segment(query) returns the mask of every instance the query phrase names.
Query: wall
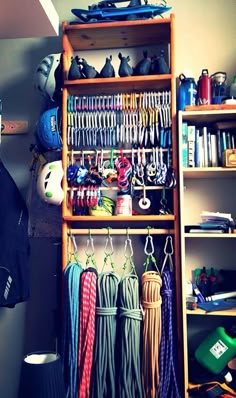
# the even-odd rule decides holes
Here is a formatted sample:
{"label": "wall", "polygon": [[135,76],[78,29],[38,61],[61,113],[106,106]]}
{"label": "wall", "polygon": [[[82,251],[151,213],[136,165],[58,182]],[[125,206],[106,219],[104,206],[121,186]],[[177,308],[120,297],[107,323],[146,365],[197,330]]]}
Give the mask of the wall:
{"label": "wall", "polygon": [[[54,335],[55,329],[55,324],[52,320],[55,313],[56,301],[55,275],[60,264],[58,260],[57,239],[34,238],[32,242],[31,267],[31,284],[32,294],[31,299],[27,306],[27,315],[25,324],[25,304],[17,305],[15,309],[0,309],[0,333],[1,337],[0,352],[0,366],[1,370],[0,385],[0,396],[6,398],[16,398],[17,383],[19,374],[19,368],[23,352],[40,349],[53,349],[55,345]],[[36,67],[42,58],[51,53],[61,52],[61,37],[56,38],[1,40],[0,45],[1,56],[0,69],[1,82],[0,87],[0,95],[3,101],[3,119],[18,119],[27,120],[29,124],[28,134],[23,136],[3,136],[0,148],[0,155],[4,163],[14,178],[22,193],[26,197],[30,178],[29,167],[31,161],[30,144],[34,142],[35,125],[42,108],[42,100],[33,87],[33,74]],[[176,42],[176,77],[183,72],[197,80],[203,68],[208,68],[210,74],[219,71],[227,71],[229,85],[236,71],[236,65],[234,41],[236,34],[235,16],[236,12],[235,0],[228,0],[224,2],[208,0],[170,0],[169,3],[176,18],[175,38]],[[87,9],[92,3],[82,0],[78,6],[78,0],[53,0],[61,21],[77,20],[71,13],[71,9],[78,7]],[[23,347],[23,336],[25,336],[25,344]],[[15,379],[11,378],[14,373]]]}

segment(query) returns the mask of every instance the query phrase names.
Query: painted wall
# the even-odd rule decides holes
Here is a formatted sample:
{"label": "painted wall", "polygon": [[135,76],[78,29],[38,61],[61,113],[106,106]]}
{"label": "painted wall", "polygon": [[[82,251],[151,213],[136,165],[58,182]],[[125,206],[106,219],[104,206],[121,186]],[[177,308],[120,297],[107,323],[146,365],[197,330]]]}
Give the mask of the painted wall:
{"label": "painted wall", "polygon": [[[22,355],[27,352],[40,349],[54,349],[55,316],[56,300],[55,276],[59,264],[58,255],[58,239],[34,238],[32,242],[31,267],[31,284],[32,294],[30,303],[17,305],[15,309],[0,309],[0,333],[1,337],[0,350],[0,397],[9,398],[16,398],[17,386]],[[33,87],[33,75],[36,67],[42,58],[51,53],[57,53],[61,51],[61,37],[55,38],[4,40],[0,41],[1,60],[0,65],[0,96],[3,101],[3,119],[12,120],[16,119],[27,120],[29,125],[28,135],[16,136],[3,136],[0,148],[0,155],[5,165],[11,173],[23,195],[27,196],[30,175],[29,170],[31,159],[29,147],[34,141],[35,126],[42,108],[42,100]],[[236,16],[236,5],[235,0],[220,1],[204,0],[171,0],[168,2],[176,18],[175,40],[176,48],[176,77],[183,72],[197,80],[203,68],[208,68],[210,74],[219,71],[227,72],[229,85],[236,71],[236,57],[235,50],[236,28],[235,20]],[[78,0],[54,0],[53,2],[62,22],[76,19],[71,12],[71,8],[87,8],[91,3],[81,0],[78,5]]]}

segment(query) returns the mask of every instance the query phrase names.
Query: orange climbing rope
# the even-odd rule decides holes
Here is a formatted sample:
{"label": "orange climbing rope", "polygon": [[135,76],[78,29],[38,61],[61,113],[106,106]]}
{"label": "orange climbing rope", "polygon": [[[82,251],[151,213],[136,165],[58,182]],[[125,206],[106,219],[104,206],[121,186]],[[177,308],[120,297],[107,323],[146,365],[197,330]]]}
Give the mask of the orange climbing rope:
{"label": "orange climbing rope", "polygon": [[[155,258],[153,255],[154,250],[152,238],[149,234],[146,239],[145,252],[147,256],[145,263],[145,271],[142,276],[141,280],[142,284],[142,305],[144,310],[143,333],[143,365],[142,369],[143,383],[143,392],[145,398],[156,398],[159,387],[159,351],[161,336],[161,305],[162,301],[160,293],[162,282],[160,274],[157,267]],[[156,267],[157,271],[154,270],[148,271],[148,267],[151,262]],[[151,242],[151,251],[147,252],[147,245]]]}

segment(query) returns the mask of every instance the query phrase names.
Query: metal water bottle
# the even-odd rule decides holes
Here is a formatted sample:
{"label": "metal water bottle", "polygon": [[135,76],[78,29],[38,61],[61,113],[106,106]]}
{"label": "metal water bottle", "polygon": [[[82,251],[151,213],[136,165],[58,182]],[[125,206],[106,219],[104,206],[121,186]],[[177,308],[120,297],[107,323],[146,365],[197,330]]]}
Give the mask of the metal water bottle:
{"label": "metal water bottle", "polygon": [[212,102],[212,80],[208,73],[208,69],[203,69],[202,72],[201,76],[199,77],[198,84],[198,105],[210,105]]}
{"label": "metal water bottle", "polygon": [[177,106],[178,110],[185,110],[185,106],[187,105],[194,106],[196,105],[197,91],[197,86],[193,77],[187,77],[183,74],[179,75],[180,84],[178,89],[177,100]]}

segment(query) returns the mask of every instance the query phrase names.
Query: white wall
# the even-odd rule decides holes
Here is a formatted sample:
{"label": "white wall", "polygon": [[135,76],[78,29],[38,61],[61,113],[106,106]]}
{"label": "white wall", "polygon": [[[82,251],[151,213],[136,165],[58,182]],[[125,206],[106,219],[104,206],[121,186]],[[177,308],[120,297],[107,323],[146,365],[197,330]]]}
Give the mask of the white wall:
{"label": "white wall", "polygon": [[[29,166],[31,159],[29,145],[34,142],[33,135],[42,104],[39,94],[33,89],[33,74],[36,67],[42,58],[48,54],[61,51],[61,37],[55,38],[4,40],[0,40],[0,51],[1,55],[0,68],[0,96],[3,101],[3,119],[12,120],[16,119],[27,120],[29,124],[29,130],[28,135],[20,136],[3,136],[0,148],[0,155],[5,165],[11,173],[23,194],[26,195],[29,179]],[[236,0],[219,1],[205,0],[171,0],[168,2],[176,18],[175,40],[176,44],[176,77],[183,72],[197,80],[203,68],[208,68],[210,74],[220,70],[228,73],[228,84],[230,84],[233,76],[236,72],[236,57],[235,50],[236,28]],[[23,350],[22,338],[24,331],[24,304],[10,310],[0,309],[0,330],[1,340],[8,339],[8,344],[0,344],[0,366],[1,370],[0,387],[0,396],[6,398],[16,398],[16,386],[20,363]],[[37,250],[45,255],[45,251],[40,251],[39,247],[46,243],[39,241],[33,243],[31,263],[33,295],[29,305],[30,310],[26,326],[27,349],[36,349],[44,344],[46,349],[50,349],[51,340],[46,338],[47,329],[43,328],[41,333],[28,336],[27,332],[39,330],[32,323],[42,327],[42,311],[37,318],[37,305],[42,309],[39,303],[40,295],[35,294],[37,285],[40,280],[46,283],[47,278],[37,279],[40,263]],[[53,2],[60,17],[60,22],[64,21],[77,20],[71,13],[71,8],[86,8],[92,4],[84,0],[54,0]],[[6,361],[6,349],[14,360],[14,366],[19,366],[14,370],[15,381],[4,376],[12,372],[13,361],[10,365]],[[50,311],[54,311],[54,304],[48,303],[45,314],[46,320]],[[50,281],[48,286],[42,286],[52,292],[51,301],[54,302],[55,289],[51,289]],[[52,258],[51,278],[53,276],[57,259]],[[12,345],[10,341],[14,341],[16,345]],[[51,245],[47,244],[48,251]],[[43,275],[48,275],[48,270]],[[43,262],[44,257],[40,254]]]}

